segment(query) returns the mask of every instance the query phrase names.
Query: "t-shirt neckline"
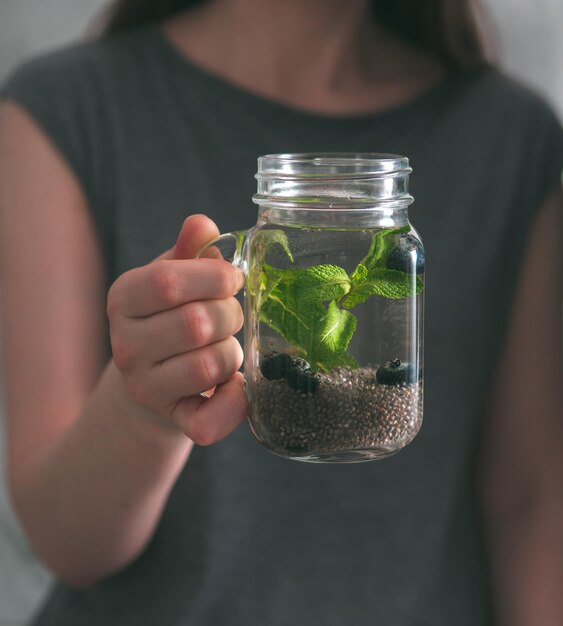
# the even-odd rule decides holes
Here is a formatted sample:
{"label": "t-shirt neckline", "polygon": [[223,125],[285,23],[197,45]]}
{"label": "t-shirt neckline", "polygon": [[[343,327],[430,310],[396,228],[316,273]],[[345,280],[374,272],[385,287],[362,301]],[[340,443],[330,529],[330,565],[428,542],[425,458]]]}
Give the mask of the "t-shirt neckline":
{"label": "t-shirt neckline", "polygon": [[157,46],[178,71],[214,92],[220,97],[227,98],[229,102],[239,101],[242,105],[256,112],[262,111],[270,115],[284,116],[300,121],[306,121],[310,123],[353,124],[384,122],[425,109],[448,93],[460,78],[461,73],[450,71],[439,81],[403,103],[387,108],[371,112],[352,114],[330,114],[303,109],[277,101],[243,87],[203,67],[188,57],[168,39],[160,23],[156,22],[148,27]]}

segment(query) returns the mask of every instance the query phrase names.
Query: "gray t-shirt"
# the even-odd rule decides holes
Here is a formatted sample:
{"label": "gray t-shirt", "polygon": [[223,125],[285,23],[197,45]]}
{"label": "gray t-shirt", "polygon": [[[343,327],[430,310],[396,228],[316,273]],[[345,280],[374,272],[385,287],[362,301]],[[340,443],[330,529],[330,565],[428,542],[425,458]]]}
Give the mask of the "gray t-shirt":
{"label": "gray t-shirt", "polygon": [[563,167],[563,133],[552,112],[534,95],[493,69],[451,75],[442,83],[404,105],[376,114],[337,116],[308,113],[258,97],[193,65],[173,49],[153,25],[107,40],[87,43],[32,61],[17,71],[1,91],[29,111],[68,163],[85,190],[103,247],[110,281],[129,268],[146,263],[172,244],[187,213],[206,212],[225,231],[248,227],[256,221],[256,207],[251,203],[257,155],[268,153],[324,151],[376,151],[407,155],[413,168],[411,218],[426,246],[425,418],[421,432],[408,448],[386,461],[345,466],[313,465],[287,461],[268,453],[254,441],[246,424],[217,446],[195,449],[172,493],[154,537],[142,555],[125,570],[85,591],[59,585],[37,616],[36,626],[227,626],[481,626],[491,622],[489,583],[474,473],[486,395],[499,352],[532,220],[548,191],[556,185]]}

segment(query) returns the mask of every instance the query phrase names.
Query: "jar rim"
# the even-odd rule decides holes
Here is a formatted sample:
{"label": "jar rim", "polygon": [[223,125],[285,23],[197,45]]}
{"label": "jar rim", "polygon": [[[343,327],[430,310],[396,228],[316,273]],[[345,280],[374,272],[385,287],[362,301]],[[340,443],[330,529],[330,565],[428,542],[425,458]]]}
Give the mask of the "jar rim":
{"label": "jar rim", "polygon": [[309,152],[307,153],[287,153],[262,155],[258,159],[258,170],[256,176],[258,180],[273,178],[282,179],[305,178],[365,178],[395,175],[405,175],[412,171],[407,157],[390,153],[362,152]]}

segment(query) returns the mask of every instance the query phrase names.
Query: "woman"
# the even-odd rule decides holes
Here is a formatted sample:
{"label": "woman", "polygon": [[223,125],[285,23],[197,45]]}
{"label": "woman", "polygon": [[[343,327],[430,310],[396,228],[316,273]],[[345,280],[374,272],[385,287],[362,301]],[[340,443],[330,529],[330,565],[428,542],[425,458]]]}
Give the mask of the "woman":
{"label": "woman", "polygon": [[[62,581],[35,621],[40,625],[139,624],[433,624],[506,624],[512,626],[563,623],[561,452],[560,251],[562,132],[551,112],[536,97],[486,66],[467,3],[435,2],[220,0],[196,2],[117,1],[105,38],[34,61],[14,75],[3,90],[0,191],[11,493],[34,550]],[[243,322],[234,296],[242,284],[241,274],[220,260],[194,260],[195,252],[219,232],[215,223],[201,214],[182,222],[186,211],[204,211],[225,231],[254,223],[252,176],[258,154],[288,151],[381,151],[408,155],[414,168],[412,219],[428,247],[425,426],[410,448],[383,463],[335,467],[289,463],[263,451],[240,424],[247,410],[239,368],[243,353],[233,337]],[[110,325],[112,357],[106,339],[106,304]],[[216,386],[215,396],[205,400],[199,393]]]}

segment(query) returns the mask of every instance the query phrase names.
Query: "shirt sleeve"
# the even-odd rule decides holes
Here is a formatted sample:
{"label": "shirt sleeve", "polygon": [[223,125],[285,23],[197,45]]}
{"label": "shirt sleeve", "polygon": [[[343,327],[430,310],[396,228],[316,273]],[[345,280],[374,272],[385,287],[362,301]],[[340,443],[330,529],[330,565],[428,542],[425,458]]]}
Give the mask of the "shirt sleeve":
{"label": "shirt sleeve", "polygon": [[562,184],[563,178],[563,125],[549,105],[535,94],[531,94],[526,112],[524,125],[526,129],[524,142],[522,147],[523,153],[522,157],[523,163],[522,171],[523,181],[527,179],[529,192],[533,195],[532,200],[534,208],[538,209],[549,193]]}
{"label": "shirt sleeve", "polygon": [[73,77],[63,55],[59,53],[37,58],[27,62],[16,69],[0,89],[0,98],[12,100],[25,110],[39,126],[69,166],[84,187],[87,183],[86,166],[86,139],[80,121],[79,108],[76,101],[77,92],[73,92]]}
{"label": "shirt sleeve", "polygon": [[82,44],[60,50],[29,60],[18,67],[0,88],[0,99],[16,102],[33,119],[71,170],[85,195],[109,269],[112,265],[113,251],[113,215],[115,200],[110,179],[112,150],[107,135],[111,136],[101,91],[96,85],[96,77],[100,72],[91,44]]}

